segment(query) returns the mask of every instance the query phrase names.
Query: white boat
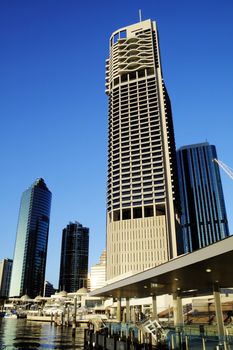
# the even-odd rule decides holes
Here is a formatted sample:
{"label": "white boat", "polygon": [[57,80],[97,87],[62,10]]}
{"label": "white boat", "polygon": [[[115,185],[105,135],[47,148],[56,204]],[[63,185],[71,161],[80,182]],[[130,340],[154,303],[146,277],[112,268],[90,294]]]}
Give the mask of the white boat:
{"label": "white boat", "polygon": [[6,312],[4,316],[4,318],[17,319],[18,318],[17,315],[18,314]]}

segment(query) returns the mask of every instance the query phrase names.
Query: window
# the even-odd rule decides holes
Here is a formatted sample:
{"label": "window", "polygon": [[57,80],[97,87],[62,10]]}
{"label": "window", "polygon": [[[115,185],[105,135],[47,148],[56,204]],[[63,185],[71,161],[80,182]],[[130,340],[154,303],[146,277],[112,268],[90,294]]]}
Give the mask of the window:
{"label": "window", "polygon": [[114,81],[114,85],[120,84],[119,83],[119,78],[115,78]]}
{"label": "window", "polygon": [[144,188],[146,186],[152,186],[152,183],[150,182],[147,182],[143,183]]}
{"label": "window", "polygon": [[118,211],[114,211],[113,214],[113,221],[119,221],[120,219],[120,210],[116,210]]}
{"label": "window", "polygon": [[[164,191],[164,186],[156,186],[155,189],[155,191],[160,191]],[[162,193],[163,193],[164,192],[162,192]]]}
{"label": "window", "polygon": [[123,199],[122,197],[122,201],[130,201],[130,197],[124,197]]}
{"label": "window", "polygon": [[136,208],[133,208],[133,216],[134,220],[136,218],[142,218],[142,208],[140,207]]}
{"label": "window", "polygon": [[139,183],[135,184],[132,184],[132,186],[133,188],[138,187],[140,187],[142,185]]}
{"label": "window", "polygon": [[157,192],[155,193],[156,197],[159,196],[164,196],[164,192]]}
{"label": "window", "polygon": [[120,38],[123,39],[127,37],[126,34],[126,30],[122,31],[120,33]]}
{"label": "window", "polygon": [[131,219],[131,210],[129,209],[123,209],[122,212],[122,219],[125,220]]}
{"label": "window", "polygon": [[134,160],[138,160],[137,159],[139,160],[140,159],[140,155],[135,155],[131,157],[133,161]]}
{"label": "window", "polygon": [[147,165],[143,165],[142,168],[145,169],[151,168],[151,164],[145,164]]}
{"label": "window", "polygon": [[[163,170],[163,168],[161,167],[159,168],[154,168],[154,173],[162,172]],[[156,164],[156,166],[157,166],[157,165]],[[155,178],[155,175],[154,176]]]}
{"label": "window", "polygon": [[138,78],[146,77],[145,76],[145,70],[139,70],[138,73]]}
{"label": "window", "polygon": [[130,185],[122,185],[122,189],[129,189],[130,187]]}
{"label": "window", "polygon": [[156,215],[158,216],[165,215],[165,206],[163,205],[156,205]]}
{"label": "window", "polygon": [[[131,179],[125,179],[127,180],[122,180],[122,184],[129,183],[129,180]],[[123,186],[122,187],[123,189]]]}
{"label": "window", "polygon": [[122,195],[130,195],[130,191],[122,191]]}
{"label": "window", "polygon": [[134,207],[135,206],[140,205],[143,203],[141,201],[137,202],[139,201],[135,202],[133,202]]}
{"label": "window", "polygon": [[[147,159],[143,159],[142,162],[143,164],[148,163],[152,162],[151,161],[151,159],[149,158]],[[150,155],[145,155],[148,156]],[[143,168],[144,168],[144,167],[143,166]]]}
{"label": "window", "polygon": [[[133,172],[136,171],[140,170],[140,166],[136,166],[136,168],[132,162],[132,167],[133,165],[132,170]],[[138,165],[138,163],[135,164]],[[140,173],[139,174],[140,176]]]}
{"label": "window", "polygon": [[133,194],[141,193],[141,189],[134,189],[133,192]]}
{"label": "window", "polygon": [[121,153],[126,152],[129,150],[129,147],[124,147],[120,150],[123,152]]}
{"label": "window", "polygon": [[139,178],[134,178],[133,177],[132,182],[140,182],[141,180],[140,176]]}
{"label": "window", "polygon": [[126,82],[127,80],[127,74],[123,74],[121,77],[121,82]]}
{"label": "window", "polygon": [[[127,158],[123,158],[122,161],[122,167],[130,166],[129,165],[129,163],[127,163],[130,159],[129,157],[125,157]],[[125,161],[126,163],[124,163]]]}
{"label": "window", "polygon": [[159,184],[163,184],[163,179],[159,180],[154,181],[154,183],[155,185]]}
{"label": "window", "polygon": [[153,217],[154,213],[153,212],[153,206],[148,206],[144,207],[144,216],[147,217]]}
{"label": "window", "polygon": [[122,157],[125,157],[129,156],[129,152],[125,152],[123,153],[122,151]]}
{"label": "window", "polygon": [[113,44],[117,43],[119,37],[119,33],[116,33],[113,38]]}
{"label": "window", "polygon": [[151,175],[147,176],[143,176],[143,181],[150,180],[151,180],[152,176],[151,178]]}
{"label": "window", "polygon": [[[130,166],[130,163],[128,162],[124,163],[122,163],[122,168],[126,168]],[[123,171],[125,171],[124,169]],[[125,162],[125,159],[124,160]]]}
{"label": "window", "polygon": [[144,204],[152,204],[153,202],[153,200],[144,200]]}
{"label": "window", "polygon": [[[150,152],[150,148],[144,148],[140,151],[143,153],[145,153]],[[144,144],[144,146],[145,146],[145,145]]]}
{"label": "window", "polygon": [[131,80],[136,79],[136,72],[133,72],[129,73],[129,79]]}
{"label": "window", "polygon": [[133,200],[141,199],[141,195],[135,195],[137,196],[133,196]]}

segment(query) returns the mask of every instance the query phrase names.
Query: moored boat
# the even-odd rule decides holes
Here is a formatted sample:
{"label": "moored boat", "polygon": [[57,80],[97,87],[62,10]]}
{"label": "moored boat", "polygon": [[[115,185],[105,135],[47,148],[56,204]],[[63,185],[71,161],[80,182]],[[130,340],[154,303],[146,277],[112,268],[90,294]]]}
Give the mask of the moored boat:
{"label": "moored boat", "polygon": [[8,312],[6,312],[4,316],[4,318],[17,319],[18,317],[16,313]]}

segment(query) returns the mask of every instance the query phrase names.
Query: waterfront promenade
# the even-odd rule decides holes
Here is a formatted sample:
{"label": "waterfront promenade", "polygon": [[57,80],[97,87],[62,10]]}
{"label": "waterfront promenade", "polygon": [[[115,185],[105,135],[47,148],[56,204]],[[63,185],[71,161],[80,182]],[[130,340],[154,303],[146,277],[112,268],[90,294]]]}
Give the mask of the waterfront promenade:
{"label": "waterfront promenade", "polygon": [[227,343],[226,332],[224,325],[221,301],[221,289],[226,288],[232,288],[232,283],[233,267],[232,263],[233,255],[233,237],[231,236],[223,240],[189,254],[178,257],[158,266],[108,284],[104,287],[89,294],[92,296],[98,296],[115,298],[117,301],[117,321],[122,321],[121,305],[123,300],[125,300],[125,313],[126,321],[130,321],[132,317],[130,299],[135,298],[152,297],[152,318],[158,318],[156,297],[160,295],[171,294],[173,298],[174,326],[176,329],[184,326],[182,302],[183,298],[200,296],[213,294],[216,317],[218,344],[222,344],[223,342]]}

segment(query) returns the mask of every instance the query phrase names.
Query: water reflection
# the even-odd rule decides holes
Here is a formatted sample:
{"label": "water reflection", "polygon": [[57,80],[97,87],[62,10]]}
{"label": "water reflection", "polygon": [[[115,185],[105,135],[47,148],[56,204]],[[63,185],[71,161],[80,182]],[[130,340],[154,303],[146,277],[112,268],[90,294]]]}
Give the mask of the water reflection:
{"label": "water reflection", "polygon": [[83,350],[83,328],[77,328],[75,337],[72,337],[72,331],[71,327],[56,327],[48,323],[42,323],[26,321],[25,319],[0,319],[0,350],[5,349],[11,350],[16,349],[20,350],[27,349],[78,349]]}

